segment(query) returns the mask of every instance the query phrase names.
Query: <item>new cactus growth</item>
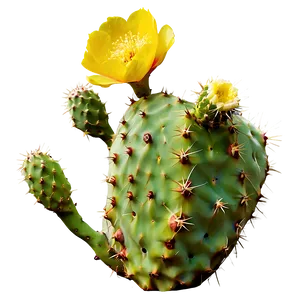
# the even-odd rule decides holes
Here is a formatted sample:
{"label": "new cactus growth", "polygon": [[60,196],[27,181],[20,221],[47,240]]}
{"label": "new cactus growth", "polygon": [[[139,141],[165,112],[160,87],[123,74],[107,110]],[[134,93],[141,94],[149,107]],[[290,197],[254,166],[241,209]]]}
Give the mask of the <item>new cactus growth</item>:
{"label": "new cactus growth", "polygon": [[94,88],[86,89],[82,88],[81,90],[77,90],[69,96],[68,101],[68,105],[70,116],[74,124],[74,127],[78,129],[84,133],[91,144],[93,141],[97,141],[111,147],[111,142],[114,131],[112,124],[111,112],[109,110],[107,105],[101,95],[99,90]]}

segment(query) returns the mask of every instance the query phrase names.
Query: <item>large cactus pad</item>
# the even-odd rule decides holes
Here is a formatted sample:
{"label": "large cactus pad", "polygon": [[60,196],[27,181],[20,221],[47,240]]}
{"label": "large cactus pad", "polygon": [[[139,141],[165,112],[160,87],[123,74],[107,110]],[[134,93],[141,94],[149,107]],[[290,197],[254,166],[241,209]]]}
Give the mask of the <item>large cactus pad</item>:
{"label": "large cactus pad", "polygon": [[218,126],[211,128],[199,125],[191,113],[195,105],[163,92],[139,100],[130,106],[120,124],[110,151],[110,167],[107,179],[109,185],[108,200],[105,208],[104,231],[110,241],[110,246],[116,250],[116,258],[123,261],[126,276],[134,281],[145,290],[166,290],[186,288],[199,285],[216,271],[235,246],[247,221],[251,219],[257,204],[261,197],[261,188],[265,180],[268,169],[264,135],[238,113],[232,113]]}

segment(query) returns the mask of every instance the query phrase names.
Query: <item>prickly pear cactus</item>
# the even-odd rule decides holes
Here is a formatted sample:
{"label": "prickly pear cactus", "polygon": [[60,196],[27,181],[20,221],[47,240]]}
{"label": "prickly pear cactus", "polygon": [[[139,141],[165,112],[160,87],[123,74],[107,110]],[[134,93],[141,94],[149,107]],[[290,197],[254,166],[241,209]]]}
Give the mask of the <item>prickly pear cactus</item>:
{"label": "prickly pear cactus", "polygon": [[72,180],[68,178],[61,161],[60,161],[50,153],[46,153],[42,151],[30,151],[24,163],[23,170],[24,179],[27,186],[29,196],[33,199],[36,204],[42,207],[52,214],[58,216],[65,229],[74,236],[81,239],[91,251],[98,262],[100,256],[101,260],[111,267],[115,269],[117,273],[123,274],[123,265],[118,261],[109,258],[116,253],[109,245],[108,239],[104,232],[96,229],[94,225],[89,222],[77,204],[74,198],[74,186]]}
{"label": "prickly pear cactus", "polygon": [[77,90],[70,94],[68,100],[68,107],[70,116],[74,124],[74,127],[78,129],[84,133],[88,139],[89,142],[98,141],[104,143],[108,146],[110,146],[112,137],[114,133],[114,129],[112,125],[112,121],[111,114],[109,110],[107,105],[101,96],[100,91],[94,88],[86,89],[82,87],[82,90]]}
{"label": "prickly pear cactus", "polygon": [[[106,87],[112,84],[126,82],[132,86],[139,100],[131,99],[131,104],[125,113],[115,134],[109,124],[105,106],[91,88],[80,86],[69,93],[67,106],[75,126],[87,135],[100,138],[106,143],[109,150],[109,173],[106,179],[109,187],[102,232],[95,231],[83,221],[71,199],[71,187],[58,163],[47,154],[39,150],[28,153],[21,168],[31,192],[45,208],[56,213],[69,229],[93,248],[96,260],[100,259],[121,276],[135,281],[142,289],[166,291],[198,286],[215,272],[238,243],[245,225],[252,218],[258,202],[262,201],[261,189],[269,170],[266,148],[267,136],[243,117],[239,109],[238,91],[230,82],[223,80],[212,80],[202,87],[195,104],[165,92],[151,94],[148,82],[149,75],[164,59],[167,52],[174,42],[173,30],[166,24],[157,34],[155,21],[150,13],[144,10],[139,10],[131,15],[127,21],[121,18],[109,18],[99,29],[91,34],[82,64],[88,69],[98,74],[87,77],[90,83]],[[104,44],[107,38],[111,39],[110,45]]]}
{"label": "prickly pear cactus", "polygon": [[246,223],[251,218],[257,204],[261,197],[261,187],[265,179],[268,168],[264,135],[236,112],[230,112],[230,116],[220,116],[222,121],[209,128],[198,123],[192,112],[194,105],[167,93],[158,93],[139,100],[130,106],[121,123],[110,151],[111,162],[108,176],[109,192],[104,223],[111,244],[119,253],[119,258],[123,260],[128,277],[136,281],[144,289],[168,290],[199,285],[215,271],[235,246]]}

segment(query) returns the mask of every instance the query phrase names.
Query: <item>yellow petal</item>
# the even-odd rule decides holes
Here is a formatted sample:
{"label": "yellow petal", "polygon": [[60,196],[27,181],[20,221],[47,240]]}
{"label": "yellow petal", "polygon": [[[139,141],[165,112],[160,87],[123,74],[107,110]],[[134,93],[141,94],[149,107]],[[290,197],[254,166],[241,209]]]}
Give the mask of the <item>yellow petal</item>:
{"label": "yellow petal", "polygon": [[94,85],[98,85],[102,87],[108,87],[113,84],[123,83],[118,81],[117,81],[114,79],[110,78],[100,75],[94,75],[90,76],[87,76],[87,81],[92,84]]}
{"label": "yellow petal", "polygon": [[167,52],[175,42],[175,37],[174,33],[172,29],[169,25],[164,25],[161,29],[158,35],[158,44],[155,56],[155,59],[152,68],[153,69],[155,68],[162,63],[165,57]]}
{"label": "yellow petal", "polygon": [[152,15],[149,11],[144,10],[146,9],[141,9],[137,11],[136,11],[130,15],[127,21],[128,26],[128,30],[130,31],[134,34],[140,34],[140,36],[143,36],[147,34],[152,38],[156,36],[157,36],[157,27],[156,22]]}
{"label": "yellow petal", "polygon": [[103,19],[97,24],[96,28],[109,34],[113,42],[117,40],[124,35],[131,31],[133,35],[138,33],[142,36],[154,30],[158,33],[159,24],[159,20],[154,10],[143,3],[135,8],[131,9],[125,14],[113,14],[105,15]]}
{"label": "yellow petal", "polygon": [[132,61],[128,63],[127,67],[127,71],[125,77],[125,81],[128,82],[133,82],[140,81],[146,74],[150,70],[154,57],[156,48],[151,44],[147,44],[149,45],[144,45],[140,50],[135,56]]}
{"label": "yellow petal", "polygon": [[89,30],[86,35],[84,41],[83,49],[82,49],[78,64],[80,69],[83,71],[88,72],[92,71],[92,70],[96,64],[96,62],[93,57],[90,51],[89,42],[90,38],[94,33],[96,30],[97,29],[93,28]]}

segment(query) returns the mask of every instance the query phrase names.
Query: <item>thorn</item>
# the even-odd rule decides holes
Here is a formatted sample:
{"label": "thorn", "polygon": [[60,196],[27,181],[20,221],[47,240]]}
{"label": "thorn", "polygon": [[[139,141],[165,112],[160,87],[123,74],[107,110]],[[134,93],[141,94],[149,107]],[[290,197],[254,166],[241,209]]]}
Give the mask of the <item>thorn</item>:
{"label": "thorn", "polygon": [[177,102],[179,103],[183,103],[183,100],[179,97],[177,97]]}
{"label": "thorn", "polygon": [[192,148],[195,143],[195,141],[193,144],[189,146],[186,150],[181,149],[179,152],[176,152],[174,149],[172,153],[173,154],[178,158],[180,163],[182,164],[186,164],[190,163],[189,156],[195,153],[202,151],[202,149],[196,151],[190,152],[189,152],[191,148]]}
{"label": "thorn", "polygon": [[192,117],[192,116],[189,110],[186,108],[184,112],[185,112],[185,117],[189,119]]}
{"label": "thorn", "polygon": [[236,143],[231,144],[228,148],[228,154],[232,156],[233,158],[238,159],[240,156],[241,158],[241,151],[243,146],[238,144],[238,143],[234,142]]}
{"label": "thorn", "polygon": [[115,207],[116,205],[116,197],[112,196],[114,197],[109,198],[110,201],[111,199],[111,203],[112,207]]}
{"label": "thorn", "polygon": [[143,136],[143,141],[147,144],[151,144],[153,141],[152,137],[150,133],[145,133]]}
{"label": "thorn", "polygon": [[156,279],[160,276],[158,272],[156,271],[153,272],[153,270],[150,274],[149,272],[149,276],[152,278],[156,278]]}
{"label": "thorn", "polygon": [[167,240],[165,243],[164,241],[165,247],[169,250],[173,250],[175,247],[175,240],[174,238],[170,240]]}
{"label": "thorn", "polygon": [[182,213],[182,208],[181,210],[178,217],[176,214],[172,214],[172,215],[169,220],[169,226],[173,232],[177,233],[178,232],[183,228],[188,231],[190,230],[185,226],[189,225],[193,226],[194,224],[187,221],[193,218],[191,217],[186,217],[186,215]]}
{"label": "thorn", "polygon": [[114,186],[116,186],[116,177],[114,176],[110,176],[112,177],[106,177],[106,182],[113,185]]}
{"label": "thorn", "polygon": [[56,190],[56,182],[54,180],[52,183],[52,190]]}
{"label": "thorn", "polygon": [[123,140],[125,140],[127,136],[127,133],[120,133],[122,141]]}
{"label": "thorn", "polygon": [[127,260],[127,256],[126,249],[124,246],[123,249],[119,252],[109,258],[116,258],[123,261]]}
{"label": "thorn", "polygon": [[132,156],[133,151],[132,147],[125,147],[128,149],[124,152],[130,156]]}
{"label": "thorn", "polygon": [[112,153],[114,154],[110,157],[107,158],[113,161],[113,163],[117,163],[116,162],[118,158],[118,154],[116,153]]}
{"label": "thorn", "polygon": [[123,120],[119,122],[123,125],[125,125],[127,123],[125,119],[123,117]]}
{"label": "thorn", "polygon": [[131,173],[128,177],[128,181],[131,183],[134,183],[134,177]]}
{"label": "thorn", "polygon": [[179,192],[185,197],[189,197],[193,195],[193,189],[203,186],[208,183],[206,182],[204,182],[206,183],[195,186],[191,186],[192,182],[189,180],[191,175],[193,171],[197,165],[195,165],[192,169],[187,179],[186,180],[182,179],[182,183],[181,183],[177,181],[171,180],[173,181],[180,186],[176,189],[173,189],[173,191]]}
{"label": "thorn", "polygon": [[133,193],[130,191],[127,192],[127,197],[129,200],[133,200],[134,198]]}
{"label": "thorn", "polygon": [[184,129],[182,129],[178,127],[178,130],[175,130],[180,133],[180,134],[176,136],[181,136],[185,138],[186,139],[190,138],[190,135],[193,131],[190,130],[191,125],[190,124],[187,128],[186,124],[183,128]]}
{"label": "thorn", "polygon": [[263,192],[260,192],[257,198],[256,199],[257,202],[260,203],[264,200],[264,196]]}
{"label": "thorn", "polygon": [[113,237],[116,241],[123,245],[124,245],[124,237],[123,233],[121,229],[119,229],[114,233]]}
{"label": "thorn", "polygon": [[146,115],[145,111],[140,110],[139,114],[143,119]]}
{"label": "thorn", "polygon": [[149,191],[147,195],[148,200],[154,199],[154,195],[153,191]]}
{"label": "thorn", "polygon": [[246,195],[243,195],[241,198],[240,205],[243,205],[241,206],[245,205],[247,208],[248,204],[248,200],[249,202],[251,200],[250,196]]}
{"label": "thorn", "polygon": [[219,198],[221,199],[218,199],[214,205],[214,210],[213,215],[214,215],[220,210],[222,210],[223,213],[225,213],[224,209],[228,209],[228,207],[224,205],[229,204],[227,203],[222,202],[223,198]]}
{"label": "thorn", "polygon": [[239,181],[243,184],[246,177],[246,174],[244,170],[243,169],[240,173],[238,179],[239,177]]}
{"label": "thorn", "polygon": [[237,221],[234,225],[236,234],[237,234],[238,237],[243,228],[242,225],[241,225],[244,220],[244,219]]}
{"label": "thorn", "polygon": [[162,88],[161,92],[163,95],[164,96],[168,96],[167,89],[165,88],[166,89]]}

